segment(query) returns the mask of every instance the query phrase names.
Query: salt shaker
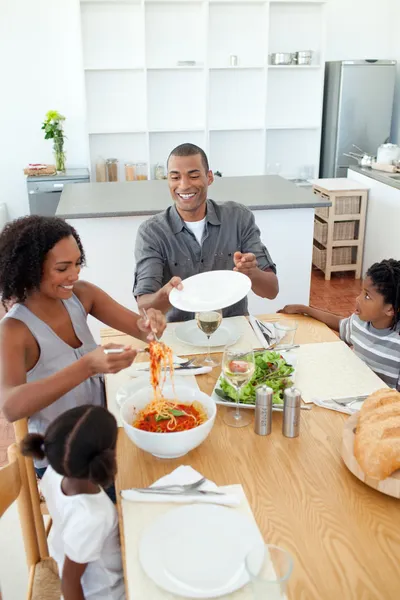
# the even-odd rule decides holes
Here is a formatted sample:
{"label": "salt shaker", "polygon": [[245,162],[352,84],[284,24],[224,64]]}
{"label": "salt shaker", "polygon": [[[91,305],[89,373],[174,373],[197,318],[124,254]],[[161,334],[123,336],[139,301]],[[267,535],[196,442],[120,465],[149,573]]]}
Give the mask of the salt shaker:
{"label": "salt shaker", "polygon": [[282,429],[283,435],[291,438],[299,436],[300,431],[300,422],[301,392],[297,389],[293,387],[285,389],[284,394],[283,420]]}
{"label": "salt shaker", "polygon": [[255,414],[255,420],[254,429],[256,434],[261,435],[268,435],[271,433],[272,419],[272,410],[273,390],[265,385],[257,387],[256,393]]}

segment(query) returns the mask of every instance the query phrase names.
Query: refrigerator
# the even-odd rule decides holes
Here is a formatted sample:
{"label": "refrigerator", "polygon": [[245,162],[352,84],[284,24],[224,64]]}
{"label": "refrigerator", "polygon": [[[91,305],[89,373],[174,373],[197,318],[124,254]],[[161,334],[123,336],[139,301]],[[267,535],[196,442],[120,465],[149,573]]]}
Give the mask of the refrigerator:
{"label": "refrigerator", "polygon": [[358,152],[351,144],[355,144],[367,153],[376,156],[377,148],[390,137],[396,74],[396,60],[348,60],[326,62],[322,130],[320,172],[320,177],[326,178],[339,177],[346,177],[348,166],[358,164],[355,160],[343,155],[349,151]]}

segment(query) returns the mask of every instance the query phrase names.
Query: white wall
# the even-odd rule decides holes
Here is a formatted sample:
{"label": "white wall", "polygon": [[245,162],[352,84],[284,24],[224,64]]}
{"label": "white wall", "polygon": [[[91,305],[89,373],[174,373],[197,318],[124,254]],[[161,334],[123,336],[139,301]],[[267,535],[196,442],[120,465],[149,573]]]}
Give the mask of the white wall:
{"label": "white wall", "polygon": [[81,55],[79,0],[0,0],[0,54],[1,58],[0,85],[0,149],[0,202],[7,202],[10,219],[28,213],[28,201],[23,168],[30,162],[52,162],[52,141],[44,141],[41,126],[45,113],[50,109],[57,110],[68,117],[65,128],[68,139],[66,143],[68,166],[88,165],[88,152],[85,132],[84,83]]}
{"label": "white wall", "polygon": [[[29,162],[52,161],[52,143],[44,140],[40,128],[46,110],[55,109],[66,115],[67,159],[69,166],[85,166],[89,164],[86,132],[84,86],[81,52],[79,0],[1,0],[0,17],[0,55],[3,59],[1,63],[0,130],[1,137],[0,164],[0,202],[6,201],[11,219],[28,212],[28,201],[22,169]],[[327,0],[327,60],[373,57],[380,58],[400,58],[400,25],[396,25],[398,0]],[[399,115],[396,110],[394,129],[398,131],[400,123]]]}

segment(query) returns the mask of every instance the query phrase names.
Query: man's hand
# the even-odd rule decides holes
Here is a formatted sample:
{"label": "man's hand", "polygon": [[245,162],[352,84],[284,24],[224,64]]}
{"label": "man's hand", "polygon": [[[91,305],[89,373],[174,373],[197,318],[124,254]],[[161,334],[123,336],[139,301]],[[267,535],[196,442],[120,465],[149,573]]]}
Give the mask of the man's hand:
{"label": "man's hand", "polygon": [[248,253],[243,254],[240,252],[235,252],[234,257],[234,262],[235,266],[233,270],[240,272],[246,275],[251,278],[257,268],[257,260],[254,254]]}
{"label": "man's hand", "polygon": [[305,314],[308,308],[304,305],[293,304],[291,305],[287,305],[285,306],[281,309],[277,311],[278,313],[289,314]]}
{"label": "man's hand", "polygon": [[178,290],[182,290],[183,288],[181,277],[173,276],[170,281],[166,284],[160,290],[165,298],[168,299],[171,292],[174,288],[177,288]]}

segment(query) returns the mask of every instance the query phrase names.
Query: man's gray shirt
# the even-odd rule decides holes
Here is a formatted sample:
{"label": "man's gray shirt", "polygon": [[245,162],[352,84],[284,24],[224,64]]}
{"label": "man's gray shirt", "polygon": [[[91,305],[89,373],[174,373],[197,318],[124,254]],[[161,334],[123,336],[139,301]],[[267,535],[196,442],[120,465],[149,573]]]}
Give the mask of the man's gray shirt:
{"label": "man's gray shirt", "polygon": [[[266,248],[260,240],[260,232],[255,222],[253,213],[246,207],[234,202],[218,204],[212,200],[207,200],[207,211],[204,231],[201,246],[195,236],[186,226],[174,205],[145,221],[139,228],[136,241],[135,252],[136,269],[133,292],[136,297],[156,292],[174,276],[184,279],[199,273],[215,270],[232,270],[234,266],[233,256],[236,251],[255,254],[260,270],[270,269],[276,273],[276,268]],[[243,300],[223,310],[223,316],[228,317],[248,314],[246,297]],[[193,319],[193,314],[173,308],[167,314],[167,321],[181,321]]]}

